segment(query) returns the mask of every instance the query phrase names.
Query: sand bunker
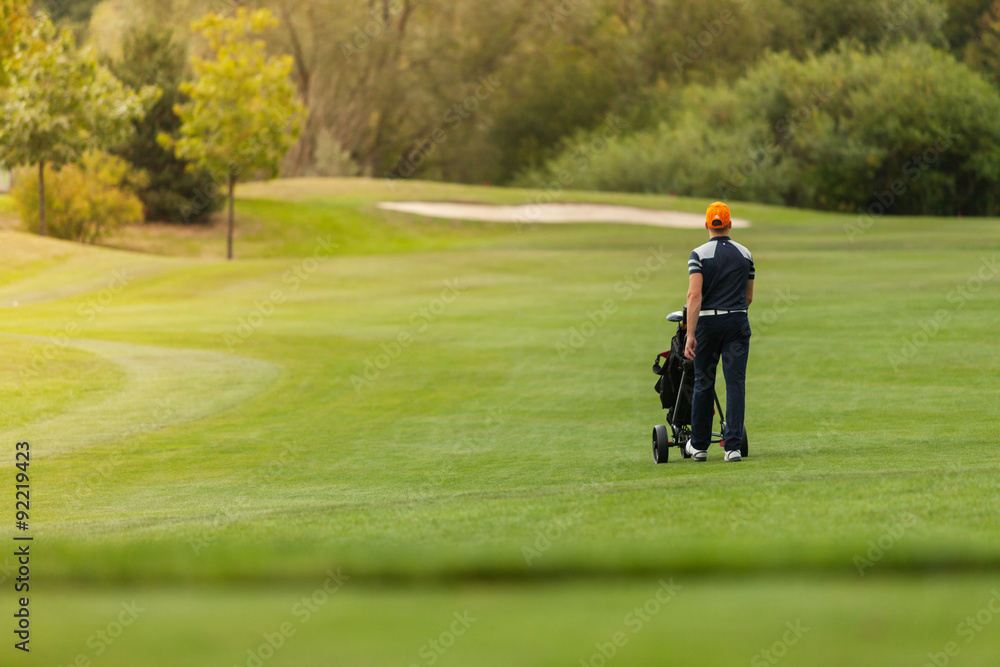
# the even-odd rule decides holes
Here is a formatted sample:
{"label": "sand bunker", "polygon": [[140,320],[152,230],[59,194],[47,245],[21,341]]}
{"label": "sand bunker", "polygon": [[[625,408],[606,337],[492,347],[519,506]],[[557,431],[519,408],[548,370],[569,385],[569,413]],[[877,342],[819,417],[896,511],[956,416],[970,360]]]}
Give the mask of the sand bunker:
{"label": "sand bunker", "polygon": [[[580,203],[551,203],[516,205],[497,205],[450,202],[381,202],[376,205],[383,209],[430,217],[458,220],[528,224],[535,223],[604,223],[633,224],[677,228],[703,228],[705,219],[702,214],[689,213],[615,205]],[[740,219],[733,219],[733,227],[748,227],[750,222]]]}

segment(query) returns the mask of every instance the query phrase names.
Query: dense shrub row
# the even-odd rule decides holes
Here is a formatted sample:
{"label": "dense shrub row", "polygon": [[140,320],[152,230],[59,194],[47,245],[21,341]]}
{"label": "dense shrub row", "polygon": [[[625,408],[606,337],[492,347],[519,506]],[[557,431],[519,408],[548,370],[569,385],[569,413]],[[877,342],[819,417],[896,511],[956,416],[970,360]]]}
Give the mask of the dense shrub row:
{"label": "dense shrub row", "polygon": [[[685,88],[674,108],[665,113],[658,126],[610,141],[602,159],[589,162],[574,178],[574,188],[655,192],[767,202],[844,211],[881,206],[886,212],[930,214],[997,214],[1000,204],[1000,95],[991,84],[949,55],[924,44],[902,44],[879,52],[865,53],[844,48],[802,61],[785,54],[767,57],[734,84],[692,85]],[[582,133],[568,143],[560,156],[519,178],[524,184],[544,184],[563,172],[579,170],[572,158],[577,146],[591,141],[591,136]]]}

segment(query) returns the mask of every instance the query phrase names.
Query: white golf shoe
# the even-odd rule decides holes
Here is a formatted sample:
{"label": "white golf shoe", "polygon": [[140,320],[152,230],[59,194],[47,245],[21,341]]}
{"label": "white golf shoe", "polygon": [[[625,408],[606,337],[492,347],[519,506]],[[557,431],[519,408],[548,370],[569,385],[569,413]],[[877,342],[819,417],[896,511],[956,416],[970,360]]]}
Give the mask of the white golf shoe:
{"label": "white golf shoe", "polygon": [[726,451],[724,458],[725,462],[741,462],[742,458],[741,453],[738,449],[733,451]]}
{"label": "white golf shoe", "polygon": [[693,448],[689,439],[685,446],[685,452],[693,459],[698,462],[705,462],[707,459],[707,452],[703,450],[698,450]]}

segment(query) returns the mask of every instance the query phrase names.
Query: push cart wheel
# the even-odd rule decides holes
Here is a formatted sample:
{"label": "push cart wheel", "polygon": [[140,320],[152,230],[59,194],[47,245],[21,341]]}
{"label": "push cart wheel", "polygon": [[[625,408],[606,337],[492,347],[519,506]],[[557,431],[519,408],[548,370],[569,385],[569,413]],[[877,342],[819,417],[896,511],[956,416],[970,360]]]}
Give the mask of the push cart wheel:
{"label": "push cart wheel", "polygon": [[740,449],[741,457],[746,458],[748,455],[748,438],[747,433],[745,425],[742,430],[742,434],[741,438]]}
{"label": "push cart wheel", "polygon": [[669,455],[669,448],[671,444],[667,429],[664,425],[658,425],[653,427],[652,438],[653,459],[655,464],[667,463]]}

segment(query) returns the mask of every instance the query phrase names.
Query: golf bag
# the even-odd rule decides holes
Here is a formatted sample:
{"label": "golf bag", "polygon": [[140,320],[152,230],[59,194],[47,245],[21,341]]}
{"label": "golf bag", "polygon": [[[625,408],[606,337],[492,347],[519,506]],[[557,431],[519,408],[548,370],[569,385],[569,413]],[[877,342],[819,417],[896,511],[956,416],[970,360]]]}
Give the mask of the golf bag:
{"label": "golf bag", "polygon": [[[693,361],[686,358],[684,352],[686,340],[685,330],[679,325],[672,339],[670,349],[658,355],[653,366],[653,371],[659,376],[654,388],[660,397],[661,407],[668,411],[667,418],[670,423],[690,424],[694,383]],[[673,414],[676,408],[678,414]]]}

